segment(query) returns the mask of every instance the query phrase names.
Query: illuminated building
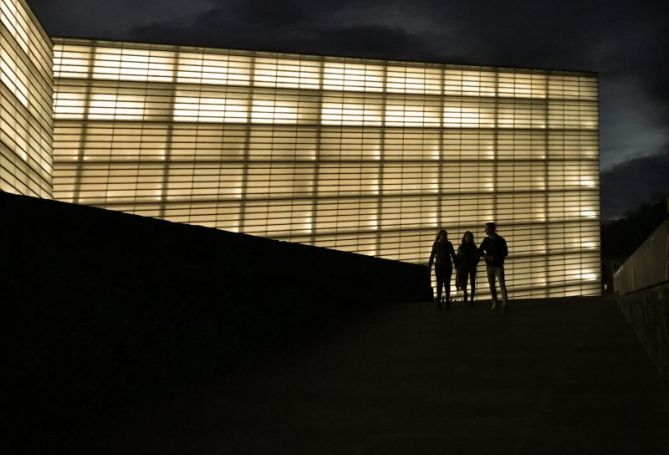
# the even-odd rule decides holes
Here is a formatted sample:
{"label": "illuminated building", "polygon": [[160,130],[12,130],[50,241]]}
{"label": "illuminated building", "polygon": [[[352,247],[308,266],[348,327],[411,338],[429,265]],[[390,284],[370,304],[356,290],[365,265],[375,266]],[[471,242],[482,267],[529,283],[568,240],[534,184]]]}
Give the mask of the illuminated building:
{"label": "illuminated building", "polygon": [[300,55],[177,46],[53,38],[53,195],[55,199],[222,229],[411,262],[426,263],[437,229],[447,228],[456,247],[464,231],[471,230],[480,242],[485,222],[495,220],[510,249],[506,276],[512,298],[600,294],[598,92],[596,74],[562,71],[501,68]]}
{"label": "illuminated building", "polygon": [[22,0],[0,0],[0,190],[45,198],[51,197],[52,157],[51,137],[52,125],[52,43],[32,13]]}

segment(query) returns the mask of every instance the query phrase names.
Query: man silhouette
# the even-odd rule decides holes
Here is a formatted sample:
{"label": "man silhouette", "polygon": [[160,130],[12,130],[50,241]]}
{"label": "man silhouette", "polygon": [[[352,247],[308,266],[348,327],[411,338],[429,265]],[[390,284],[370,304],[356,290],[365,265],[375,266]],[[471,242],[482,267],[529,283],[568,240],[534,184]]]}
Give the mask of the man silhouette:
{"label": "man silhouette", "polygon": [[505,239],[496,233],[496,225],[493,221],[485,224],[485,232],[487,236],[482,242],[479,248],[479,254],[484,257],[486,264],[486,270],[492,301],[491,310],[495,310],[498,304],[495,280],[499,280],[502,296],[502,305],[503,309],[507,308],[508,301],[504,273],[504,260],[508,254],[508,249]]}

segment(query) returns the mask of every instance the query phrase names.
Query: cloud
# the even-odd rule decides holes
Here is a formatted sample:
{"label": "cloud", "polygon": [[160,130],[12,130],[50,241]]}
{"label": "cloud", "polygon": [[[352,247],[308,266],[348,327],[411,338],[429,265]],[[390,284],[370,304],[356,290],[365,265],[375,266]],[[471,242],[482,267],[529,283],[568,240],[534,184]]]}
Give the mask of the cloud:
{"label": "cloud", "polygon": [[[285,52],[338,55],[375,58],[414,59],[437,59],[438,55],[434,53],[421,36],[411,33],[396,25],[377,24],[369,21],[356,21],[346,18],[339,6],[324,4],[317,9],[307,11],[299,8],[291,1],[279,8],[277,3],[254,0],[249,2],[231,2],[224,7],[215,8],[199,15],[192,21],[177,21],[160,22],[134,28],[131,35],[134,40],[149,40],[172,43]],[[331,20],[339,14],[339,22]],[[351,1],[351,8],[356,8]]]}
{"label": "cloud", "polygon": [[637,208],[643,204],[648,203],[662,195],[669,195],[669,180],[666,174],[669,169],[669,147],[665,147],[661,153],[650,156],[633,159],[620,164],[601,174],[601,216],[603,220],[615,219],[620,217],[628,210]]}
{"label": "cloud", "polygon": [[640,0],[631,7],[626,3],[601,0],[548,2],[509,0],[505,2],[438,0],[323,0],[316,2],[293,0],[160,0],[97,2],[86,0],[28,0],[51,34],[212,46],[217,47],[397,59],[436,61],[502,66],[550,68],[598,71],[600,76],[601,164],[604,169],[633,158],[658,154],[669,142],[669,17],[653,2]]}

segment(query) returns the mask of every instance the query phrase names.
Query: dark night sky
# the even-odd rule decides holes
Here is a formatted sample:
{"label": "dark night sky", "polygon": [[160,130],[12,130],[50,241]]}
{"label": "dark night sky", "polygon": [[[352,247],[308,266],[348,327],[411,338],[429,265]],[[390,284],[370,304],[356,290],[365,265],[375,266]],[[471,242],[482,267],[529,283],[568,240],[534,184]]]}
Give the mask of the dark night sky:
{"label": "dark night sky", "polygon": [[57,36],[82,37],[202,45],[219,47],[411,60],[596,71],[600,77],[602,196],[602,218],[614,217],[662,192],[669,192],[669,124],[669,17],[660,6],[661,2],[588,0],[551,2],[545,1],[418,0],[402,1],[323,0],[317,1],[219,0],[27,0],[49,34]]}

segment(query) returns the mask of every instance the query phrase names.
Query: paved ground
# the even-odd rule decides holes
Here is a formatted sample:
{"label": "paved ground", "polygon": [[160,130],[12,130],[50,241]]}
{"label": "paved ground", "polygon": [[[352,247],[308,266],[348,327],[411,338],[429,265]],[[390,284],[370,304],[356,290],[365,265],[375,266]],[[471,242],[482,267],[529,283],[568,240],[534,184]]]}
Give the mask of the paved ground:
{"label": "paved ground", "polygon": [[516,302],[506,314],[480,304],[473,308],[457,305],[441,313],[427,303],[394,305],[369,314],[357,315],[300,346],[273,355],[271,359],[193,390],[180,392],[160,406],[133,414],[94,453],[225,454],[275,453],[280,454],[601,454],[669,454],[669,397],[653,367],[614,303],[601,299],[574,298],[548,301]]}

